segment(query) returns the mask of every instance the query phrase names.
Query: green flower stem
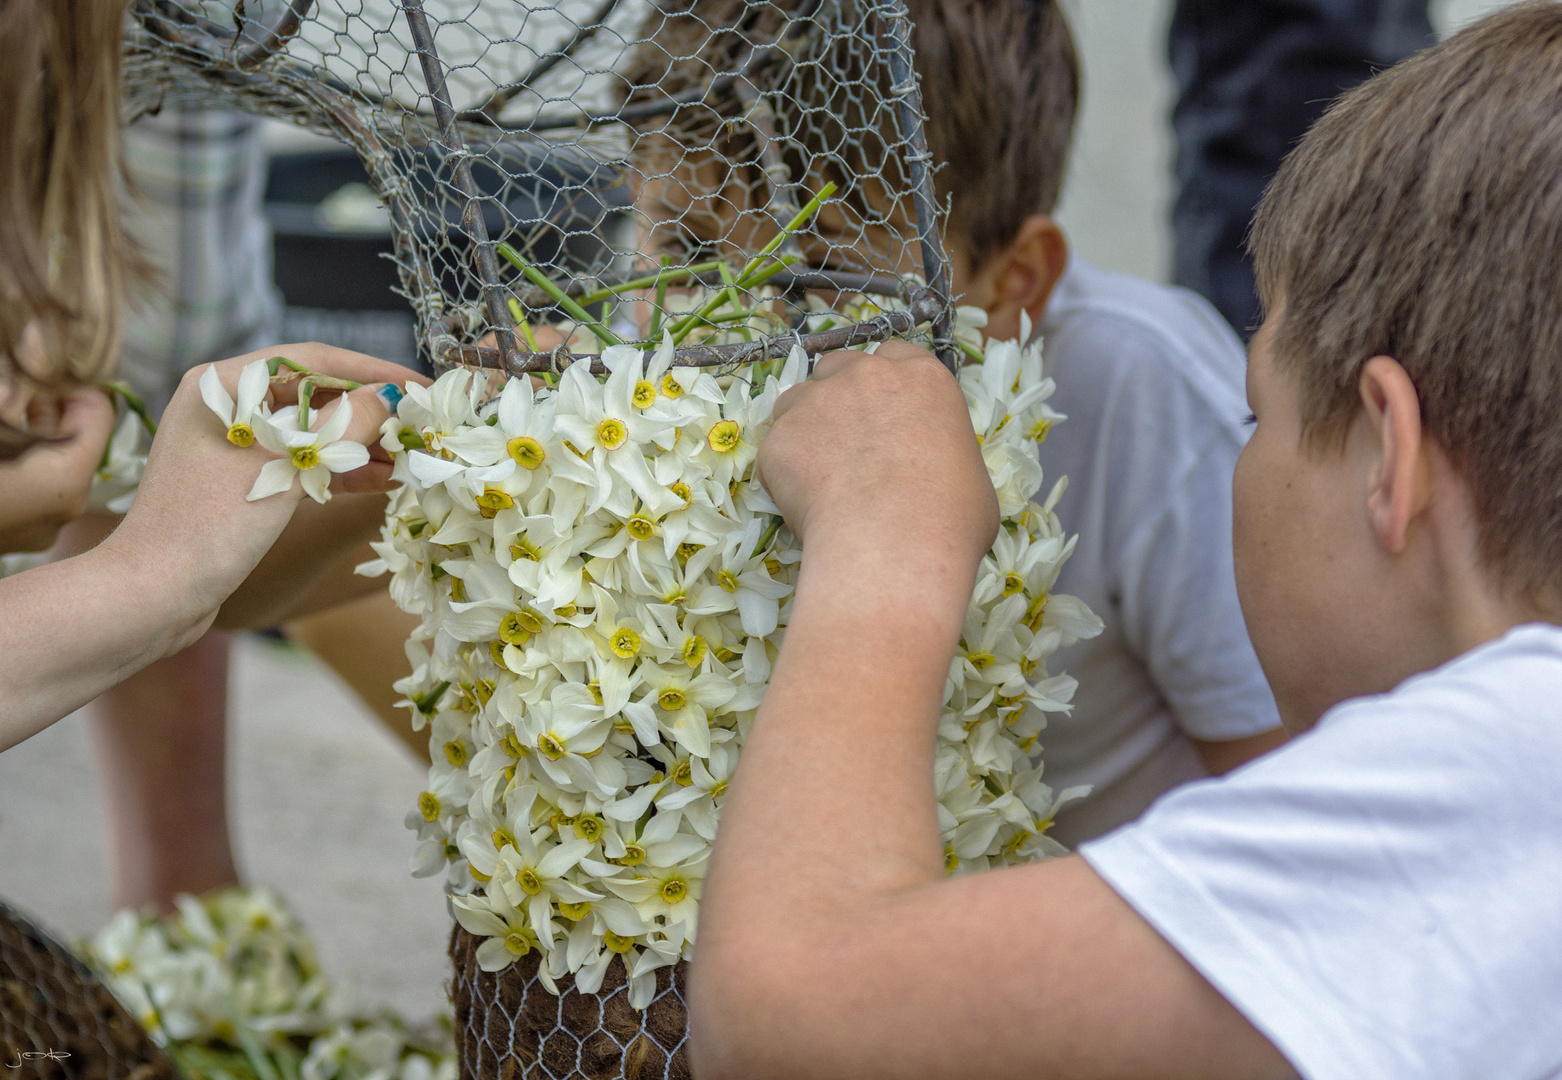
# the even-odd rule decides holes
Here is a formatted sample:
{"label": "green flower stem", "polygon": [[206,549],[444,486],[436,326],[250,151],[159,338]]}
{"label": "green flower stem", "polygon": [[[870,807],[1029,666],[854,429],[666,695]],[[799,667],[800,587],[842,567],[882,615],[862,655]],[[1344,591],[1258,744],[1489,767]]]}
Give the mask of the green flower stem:
{"label": "green flower stem", "polygon": [[569,297],[540,271],[520,256],[510,245],[501,241],[496,246],[496,250],[574,319],[593,333],[604,346],[619,345],[623,342],[608,328],[596,320],[578,303]]}
{"label": "green flower stem", "polygon": [[[796,259],[790,256],[777,260],[779,265],[769,268],[761,275],[761,269],[787,239],[804,226],[837,190],[837,185],[830,181],[745,265],[734,284],[736,288],[744,291],[754,288]],[[676,346],[683,339],[699,320],[706,317],[724,302],[721,293],[699,309],[681,319],[670,329]]]}
{"label": "green flower stem", "polygon": [[985,356],[983,352],[978,348],[965,341],[957,339],[955,343],[960,350],[968,359],[978,363],[984,362]]}
{"label": "green flower stem", "polygon": [[513,296],[507,299],[507,307],[529,349],[534,352],[539,351],[533,332],[520,304]]}
{"label": "green flower stem", "polygon": [[298,394],[299,429],[307,432],[309,425],[309,406],[315,387],[314,376],[306,376],[299,385]]}
{"label": "green flower stem", "polygon": [[123,382],[105,382],[100,387],[123,400],[127,408],[137,416],[149,434],[156,436],[157,426],[143,400]]}
{"label": "green flower stem", "polygon": [[[668,329],[676,346],[702,321],[712,321],[711,314],[727,303],[728,287],[720,290],[697,309],[682,318]],[[740,275],[730,288],[749,290],[760,286],[796,261],[795,256],[782,256],[774,264],[746,278]]]}
{"label": "green flower stem", "polygon": [[628,292],[651,288],[656,288],[665,294],[666,285],[700,274],[714,271],[725,265],[720,259],[681,267],[664,266],[655,273],[623,282],[614,286],[601,288],[581,297],[579,302],[583,305],[593,304]]}
{"label": "green flower stem", "polygon": [[784,521],[780,515],[773,515],[771,524],[761,536],[756,546],[756,553],[765,551],[776,536]]}
{"label": "green flower stem", "polygon": [[[658,276],[649,330],[648,337],[653,341],[659,338],[664,315],[666,299],[669,281]],[[664,269],[666,264],[666,257],[664,257]]]}
{"label": "green flower stem", "polygon": [[764,246],[748,264],[740,276],[738,281],[743,282],[790,237],[805,225],[808,221],[837,190],[839,186],[832,181],[826,184],[783,228],[775,237]]}

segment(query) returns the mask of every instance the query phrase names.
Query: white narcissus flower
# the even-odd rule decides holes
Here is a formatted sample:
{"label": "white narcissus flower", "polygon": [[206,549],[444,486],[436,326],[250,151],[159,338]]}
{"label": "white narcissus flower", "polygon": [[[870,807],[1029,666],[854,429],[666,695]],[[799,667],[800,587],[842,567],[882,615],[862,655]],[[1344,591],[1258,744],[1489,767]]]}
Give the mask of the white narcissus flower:
{"label": "white narcissus flower", "polygon": [[269,385],[269,372],[266,360],[257,360],[245,366],[240,375],[237,405],[229,395],[213,365],[209,364],[200,379],[199,386],[203,400],[226,426],[226,437],[230,443],[240,447],[248,447],[257,439],[256,420],[265,417],[264,401]]}
{"label": "white narcissus flower", "polygon": [[352,405],[346,397],[342,397],[330,418],[316,431],[301,430],[287,423],[298,415],[296,408],[289,407],[268,418],[256,417],[254,436],[265,448],[284,456],[265,463],[246,499],[254,501],[291,490],[296,476],[309,497],[322,504],[331,498],[329,487],[332,474],[349,472],[369,463],[369,450],[358,442],[341,440],[352,418]]}
{"label": "white narcissus flower", "polygon": [[[418,832],[417,873],[446,869],[458,919],[478,937],[480,965],[494,971],[533,947],[542,953],[538,977],[551,989],[567,973],[592,993],[616,956],[627,968],[632,1006],[643,1007],[654,993],[656,969],[693,955],[701,883],[725,797],[784,634],[802,553],[752,472],[779,394],[807,376],[805,354],[723,376],[672,366],[666,340],[652,357],[626,345],[603,350],[605,382],[574,364],[553,389],[514,379],[485,401],[466,372],[451,372],[405,399],[385,441],[404,485],[393,497],[373,570],[390,570],[398,603],[423,615],[410,675],[396,686],[431,729],[432,781],[407,823]],[[1046,832],[1057,807],[1077,792],[1054,797],[1033,760],[1048,712],[1067,709],[1075,682],[1045,665],[1057,648],[1100,631],[1100,622],[1078,600],[1051,592],[1073,545],[1054,514],[1061,481],[1041,505],[1037,445],[1056,420],[1038,343],[995,342],[958,377],[1005,520],[984,561],[945,689],[934,775],[947,869],[968,871],[1057,853]],[[848,319],[904,307],[898,300],[848,297]],[[961,312],[961,340],[976,345],[978,321]],[[821,311],[809,316],[819,326],[843,316]]]}

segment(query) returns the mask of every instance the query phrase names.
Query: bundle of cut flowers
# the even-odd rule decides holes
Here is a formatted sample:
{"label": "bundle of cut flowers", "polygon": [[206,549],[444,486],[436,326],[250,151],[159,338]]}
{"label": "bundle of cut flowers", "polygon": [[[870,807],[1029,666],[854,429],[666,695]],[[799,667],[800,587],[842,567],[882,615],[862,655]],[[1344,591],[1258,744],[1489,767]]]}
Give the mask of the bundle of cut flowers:
{"label": "bundle of cut flowers", "polygon": [[199,898],[179,897],[177,913],[165,919],[124,909],[79,950],[126,1007],[169,1054],[188,1080],[454,1080],[456,1073],[448,1018],[415,1028],[389,1013],[365,1014],[354,1010],[351,993],[328,982],[316,962],[314,945],[303,926],[272,891],[257,888],[231,888]]}
{"label": "bundle of cut flowers", "polygon": [[[478,964],[494,972],[537,950],[540,978],[551,990],[568,973],[582,993],[596,992],[614,956],[623,957],[636,1009],[654,996],[655,970],[692,956],[703,878],[727,789],[782,642],[802,552],[754,475],[754,459],[779,395],[808,374],[803,350],[723,376],[673,364],[673,337],[665,333],[659,349],[610,345],[600,352],[605,381],[577,362],[551,386],[513,377],[499,389],[467,370],[448,371],[429,388],[410,386],[383,438],[400,479],[369,575],[388,573],[395,602],[424,619],[407,648],[414,671],[399,685],[418,725],[429,725],[434,765],[407,823],[418,833],[413,873],[445,873],[455,919],[480,939]],[[1077,599],[1051,592],[1072,545],[1053,511],[1062,481],[1042,500],[1038,445],[1055,421],[1038,344],[988,343],[967,331],[963,348],[982,357],[958,373],[1004,519],[979,578],[946,683],[934,777],[948,870],[952,873],[1047,856],[1062,849],[1045,834],[1058,807],[1080,792],[1052,792],[1033,758],[1046,713],[1067,709],[1076,683],[1046,666],[1056,649],[1100,631],[1100,621]]]}

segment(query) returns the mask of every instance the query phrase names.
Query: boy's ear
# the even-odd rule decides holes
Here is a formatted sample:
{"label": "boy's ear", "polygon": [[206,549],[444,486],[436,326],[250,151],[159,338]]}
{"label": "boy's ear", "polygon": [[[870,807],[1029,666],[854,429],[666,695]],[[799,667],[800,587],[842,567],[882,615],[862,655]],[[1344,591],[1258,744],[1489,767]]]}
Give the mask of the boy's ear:
{"label": "boy's ear", "polygon": [[1368,483],[1367,509],[1370,523],[1385,552],[1396,555],[1405,550],[1411,520],[1427,505],[1430,493],[1430,477],[1417,390],[1402,366],[1387,356],[1375,356],[1364,364],[1359,383],[1368,436],[1378,456]]}
{"label": "boy's ear", "polygon": [[988,312],[987,336],[1000,340],[1016,338],[1019,332],[1022,313],[1028,314],[1033,326],[1039,324],[1051,295],[1068,263],[1068,244],[1061,227],[1050,216],[1037,214],[1027,217],[1009,244],[987,260],[977,272],[973,298],[978,297]]}

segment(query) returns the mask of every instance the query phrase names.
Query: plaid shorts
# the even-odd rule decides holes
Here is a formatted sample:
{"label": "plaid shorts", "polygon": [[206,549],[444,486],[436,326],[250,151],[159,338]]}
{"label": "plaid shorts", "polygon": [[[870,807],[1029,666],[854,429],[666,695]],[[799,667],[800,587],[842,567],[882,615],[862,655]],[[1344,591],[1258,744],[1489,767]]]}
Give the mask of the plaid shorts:
{"label": "plaid shorts", "polygon": [[168,108],[130,124],[124,131],[124,154],[133,189],[124,202],[126,228],[158,270],[158,281],[131,300],[119,372],[156,411],[163,409],[187,368],[273,344],[280,329],[281,299],[272,282],[271,235],[262,209],[267,167],[258,120],[239,111],[185,111]]}

